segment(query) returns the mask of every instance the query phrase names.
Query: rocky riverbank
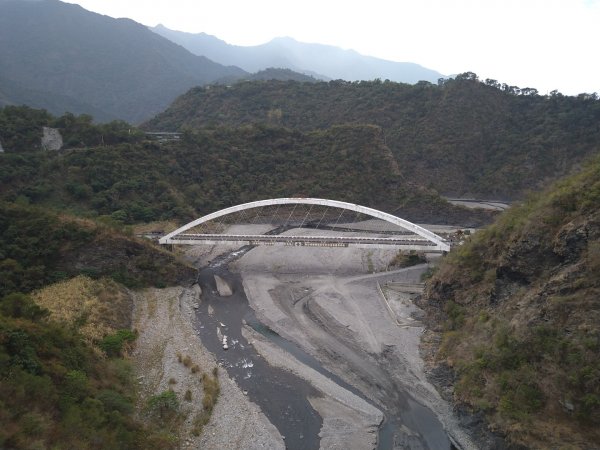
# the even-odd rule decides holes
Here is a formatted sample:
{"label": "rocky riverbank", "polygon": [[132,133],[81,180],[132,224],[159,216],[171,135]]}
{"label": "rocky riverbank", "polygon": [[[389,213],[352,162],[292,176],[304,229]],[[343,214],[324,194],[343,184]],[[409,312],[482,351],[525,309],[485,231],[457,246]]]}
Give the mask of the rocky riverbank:
{"label": "rocky riverbank", "polygon": [[[214,357],[201,343],[192,325],[192,313],[198,300],[198,290],[178,287],[165,289],[148,289],[134,294],[133,327],[140,332],[132,359],[139,382],[141,411],[147,399],[171,388],[178,396],[182,415],[186,416],[177,434],[182,448],[231,449],[284,449],[285,445],[277,430],[266,418],[258,406],[250,401],[224,370],[219,370],[218,375],[221,391],[210,420],[199,437],[193,434],[194,419],[202,410],[203,391],[200,377],[179,361],[178,355],[189,356],[202,372],[210,373],[218,365]],[[191,391],[191,401],[184,401],[185,391]]]}

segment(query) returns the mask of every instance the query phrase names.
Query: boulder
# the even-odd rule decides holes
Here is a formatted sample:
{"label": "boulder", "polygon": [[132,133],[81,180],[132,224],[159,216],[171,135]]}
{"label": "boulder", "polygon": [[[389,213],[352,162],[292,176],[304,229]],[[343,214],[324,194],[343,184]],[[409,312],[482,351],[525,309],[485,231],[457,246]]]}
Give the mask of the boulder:
{"label": "boulder", "polygon": [[214,275],[214,278],[216,283],[217,291],[218,291],[220,296],[224,297],[233,295],[232,294],[232,290],[228,283],[222,278],[218,275]]}

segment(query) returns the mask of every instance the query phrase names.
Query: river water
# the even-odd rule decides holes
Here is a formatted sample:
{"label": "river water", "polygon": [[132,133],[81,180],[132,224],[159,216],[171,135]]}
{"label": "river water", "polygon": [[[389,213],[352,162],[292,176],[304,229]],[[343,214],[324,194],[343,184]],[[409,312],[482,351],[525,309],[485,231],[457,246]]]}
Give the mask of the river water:
{"label": "river water", "polygon": [[[402,398],[402,404],[385,405],[367,397],[340,378],[323,367],[320,362],[293,343],[286,340],[259,322],[248,302],[239,275],[230,272],[227,268],[228,263],[240,257],[253,247],[245,247],[217,259],[199,272],[198,282],[202,289],[202,300],[195,319],[195,327],[205,346],[216,355],[221,365],[253,402],[257,404],[284,438],[288,449],[318,449],[320,442],[319,433],[323,420],[312,407],[307,398],[321,395],[309,383],[288,371],[271,366],[267,362],[242,335],[241,329],[245,323],[294,356],[300,361],[329,378],[337,384],[365,400],[385,413],[386,417],[380,428],[378,438],[378,450],[390,450],[395,448],[428,449],[449,449],[453,448],[440,423],[432,412],[415,401],[405,392],[394,392],[390,398]],[[214,275],[222,277],[232,287],[232,296],[220,297],[217,291]],[[397,432],[407,427],[417,432],[419,436],[413,436],[406,440],[406,434]],[[221,334],[228,337],[229,350],[223,350]]]}
{"label": "river water", "polygon": [[[202,300],[196,316],[196,327],[204,345],[216,355],[221,365],[253,402],[257,404],[286,440],[286,446],[290,449],[318,449],[320,441],[318,434],[322,425],[322,419],[307,400],[309,396],[316,397],[320,394],[307,382],[288,371],[270,366],[243,337],[241,332],[243,321],[254,322],[255,318],[246,298],[239,277],[235,277],[223,268],[218,269],[208,268],[200,271],[198,282],[202,289]],[[228,297],[221,297],[217,294],[214,278],[215,273],[224,278],[232,288],[233,294]],[[217,336],[217,326],[228,339],[229,350],[223,350],[222,340]],[[210,306],[213,314],[208,314]]]}

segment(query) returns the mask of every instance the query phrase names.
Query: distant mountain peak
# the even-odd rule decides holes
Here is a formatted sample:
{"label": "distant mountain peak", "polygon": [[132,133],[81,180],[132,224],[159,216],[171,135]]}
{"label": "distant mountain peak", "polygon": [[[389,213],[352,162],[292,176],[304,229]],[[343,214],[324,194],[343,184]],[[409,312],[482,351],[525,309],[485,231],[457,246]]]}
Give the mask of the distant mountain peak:
{"label": "distant mountain peak", "polygon": [[382,79],[413,84],[422,80],[434,82],[445,75],[412,62],[396,62],[363,55],[352,49],[343,49],[335,46],[317,43],[307,43],[301,42],[290,36],[278,36],[264,44],[252,46],[242,46],[230,45],[216,37],[200,33],[196,34],[179,32],[162,27],[155,27],[150,29],[184,47],[194,54],[204,56],[223,65],[235,65],[249,72],[257,72],[272,67],[278,67],[312,75],[322,79],[341,79],[351,81],[359,80]]}

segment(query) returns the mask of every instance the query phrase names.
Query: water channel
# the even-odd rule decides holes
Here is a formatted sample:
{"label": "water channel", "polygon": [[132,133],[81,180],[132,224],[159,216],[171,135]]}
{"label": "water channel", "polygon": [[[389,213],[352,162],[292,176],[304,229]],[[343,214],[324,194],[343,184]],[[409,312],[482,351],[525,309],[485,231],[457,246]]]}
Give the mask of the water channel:
{"label": "water channel", "polygon": [[[319,433],[323,420],[312,407],[307,398],[321,395],[308,382],[286,370],[271,366],[267,362],[242,335],[242,328],[245,323],[303,363],[329,378],[337,384],[365,400],[385,413],[386,417],[379,430],[377,450],[390,450],[396,448],[449,449],[453,448],[440,423],[432,412],[415,401],[406,393],[394,392],[393,398],[402,398],[402,405],[384,405],[367,397],[336,375],[325,369],[317,359],[308,354],[295,344],[283,338],[258,321],[245,295],[240,276],[228,270],[228,264],[253,248],[248,246],[217,258],[208,266],[199,271],[198,282],[202,289],[202,298],[195,320],[195,328],[207,349],[215,354],[221,365],[250,399],[258,405],[284,438],[287,449],[318,449],[320,442]],[[214,275],[222,277],[232,289],[232,295],[224,298],[217,291]],[[396,431],[407,427],[420,435],[410,441],[399,442]],[[228,337],[229,349],[225,351],[216,329]]]}

